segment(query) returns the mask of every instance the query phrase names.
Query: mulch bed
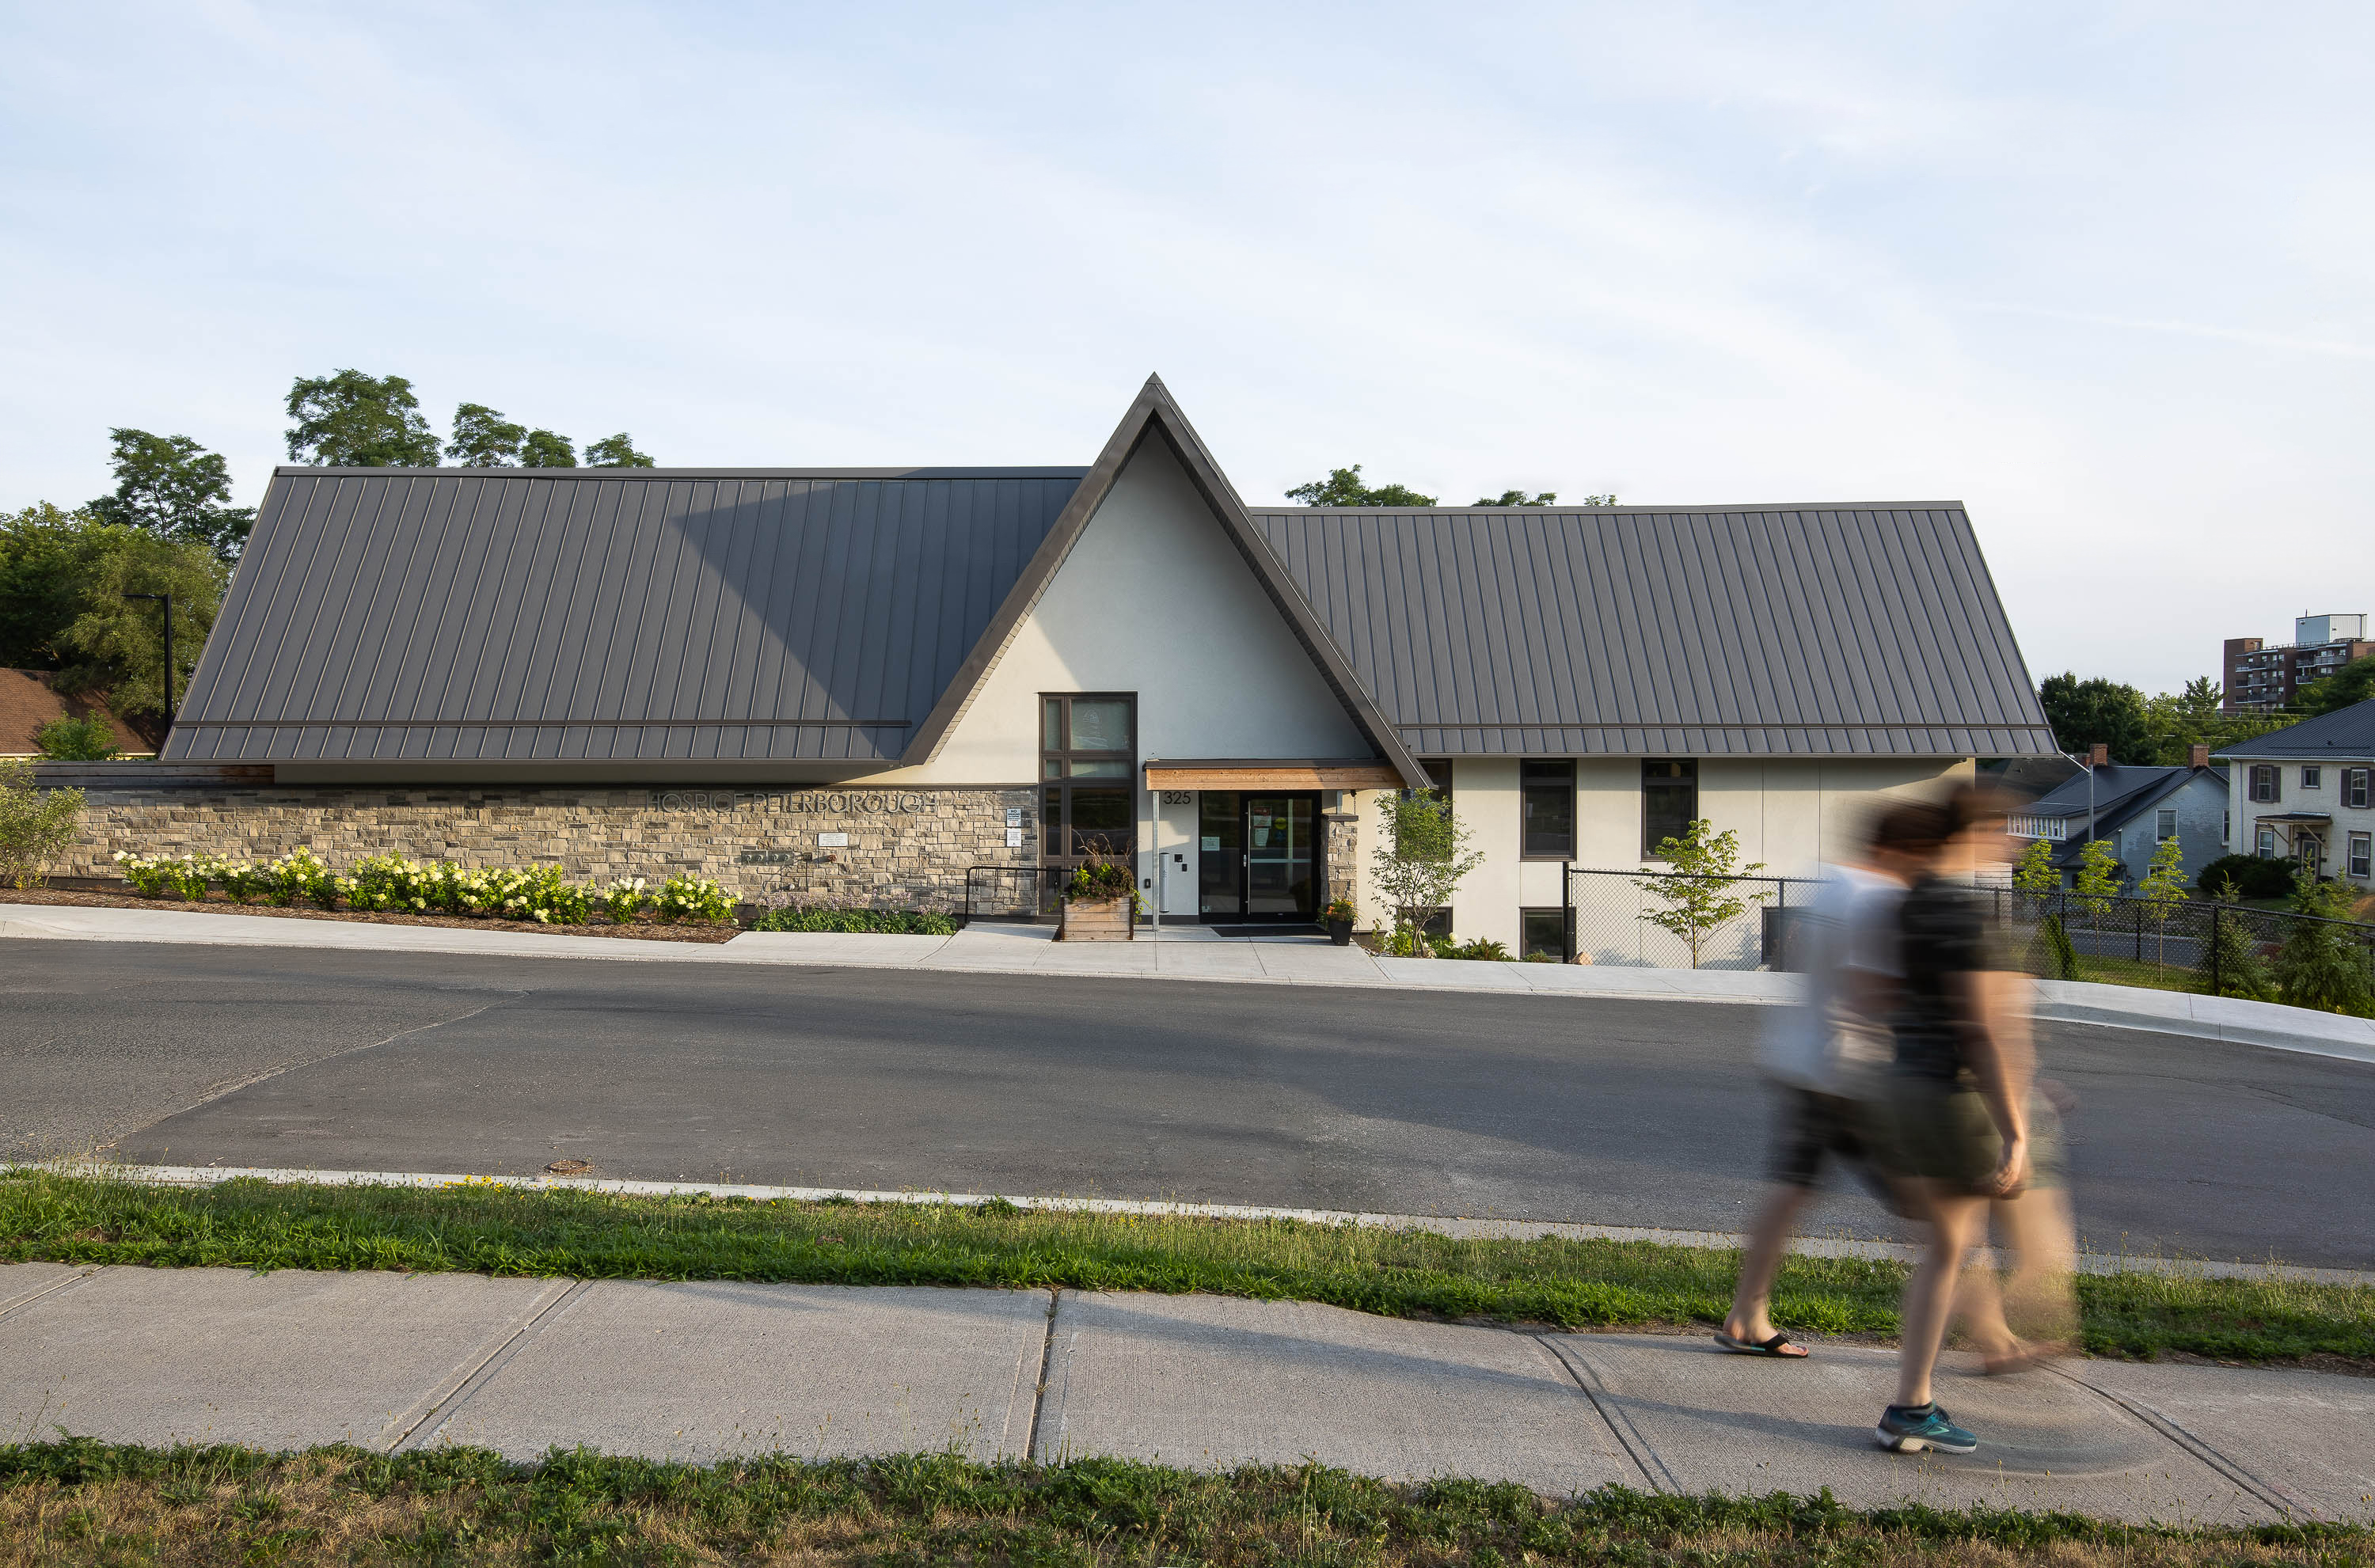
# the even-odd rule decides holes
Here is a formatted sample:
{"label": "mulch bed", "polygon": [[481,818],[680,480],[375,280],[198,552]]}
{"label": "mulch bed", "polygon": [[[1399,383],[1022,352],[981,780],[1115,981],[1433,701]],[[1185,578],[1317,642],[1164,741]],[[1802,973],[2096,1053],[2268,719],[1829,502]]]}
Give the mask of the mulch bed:
{"label": "mulch bed", "polygon": [[211,890],[201,903],[144,897],[137,894],[51,889],[14,890],[0,888],[0,903],[154,909],[301,919],[504,931],[713,944],[729,941],[740,929],[732,922],[718,925],[661,924],[644,918],[626,925],[603,923],[571,925],[439,914],[418,914],[240,904],[221,891]]}

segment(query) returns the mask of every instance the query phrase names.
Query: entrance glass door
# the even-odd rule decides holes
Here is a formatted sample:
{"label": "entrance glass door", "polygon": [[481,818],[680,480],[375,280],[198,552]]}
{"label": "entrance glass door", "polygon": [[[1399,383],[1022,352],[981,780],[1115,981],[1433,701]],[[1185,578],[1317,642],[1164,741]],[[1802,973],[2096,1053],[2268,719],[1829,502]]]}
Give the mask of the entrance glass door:
{"label": "entrance glass door", "polygon": [[1315,918],[1313,831],[1316,825],[1315,801],[1305,796],[1247,796],[1247,915]]}
{"label": "entrance glass door", "polygon": [[1199,799],[1199,914],[1207,920],[1312,921],[1317,914],[1317,895],[1319,875],[1317,796],[1311,795],[1258,795],[1204,791]]}

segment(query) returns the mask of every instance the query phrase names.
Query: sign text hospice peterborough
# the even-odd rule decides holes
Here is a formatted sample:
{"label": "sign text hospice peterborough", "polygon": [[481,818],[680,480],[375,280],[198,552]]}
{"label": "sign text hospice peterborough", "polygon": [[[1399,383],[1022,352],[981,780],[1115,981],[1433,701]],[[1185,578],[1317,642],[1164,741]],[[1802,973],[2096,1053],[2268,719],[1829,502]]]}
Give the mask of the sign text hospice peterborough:
{"label": "sign text hospice peterborough", "polygon": [[706,811],[747,808],[786,813],[926,814],[929,796],[917,793],[796,793],[760,791],[650,791],[650,806],[664,811]]}

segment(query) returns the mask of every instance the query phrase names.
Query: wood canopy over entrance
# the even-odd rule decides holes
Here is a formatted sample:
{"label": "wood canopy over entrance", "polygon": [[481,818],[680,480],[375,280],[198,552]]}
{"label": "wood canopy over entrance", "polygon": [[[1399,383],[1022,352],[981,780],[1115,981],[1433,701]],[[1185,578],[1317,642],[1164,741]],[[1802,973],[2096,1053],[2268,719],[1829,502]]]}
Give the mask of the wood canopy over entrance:
{"label": "wood canopy over entrance", "polygon": [[1310,759],[1264,760],[1224,759],[1221,760],[1150,760],[1144,764],[1146,787],[1155,790],[1334,790],[1402,787],[1403,780],[1390,761],[1366,759]]}

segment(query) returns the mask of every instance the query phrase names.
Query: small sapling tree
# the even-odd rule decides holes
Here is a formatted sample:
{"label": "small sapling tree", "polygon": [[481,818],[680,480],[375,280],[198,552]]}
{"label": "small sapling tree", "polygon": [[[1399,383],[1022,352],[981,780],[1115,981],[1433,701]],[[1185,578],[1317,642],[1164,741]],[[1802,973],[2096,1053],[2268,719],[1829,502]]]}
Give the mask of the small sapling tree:
{"label": "small sapling tree", "polygon": [[1483,862],[1484,855],[1469,847],[1470,831],[1458,820],[1452,803],[1436,791],[1430,789],[1407,793],[1390,793],[1382,797],[1386,842],[1373,855],[1372,879],[1394,918],[1393,950],[1408,950],[1417,956],[1433,956],[1422,930],[1431,914],[1448,905],[1459,882]]}
{"label": "small sapling tree", "polygon": [[1667,862],[1671,870],[1637,878],[1635,886],[1659,902],[1660,907],[1644,909],[1637,918],[1680,937],[1689,949],[1692,969],[1699,968],[1706,944],[1718,929],[1774,896],[1767,890],[1745,895],[1734,891],[1738,878],[1762,871],[1766,863],[1739,864],[1736,831],[1715,831],[1709,819],[1693,819],[1683,837],[1667,837],[1657,846],[1656,856]]}
{"label": "small sapling tree", "polygon": [[2137,890],[2156,927],[2156,966],[2166,965],[2166,922],[2187,900],[2187,878],[2182,866],[2182,848],[2179,839],[2172,837],[2160,841]]}

